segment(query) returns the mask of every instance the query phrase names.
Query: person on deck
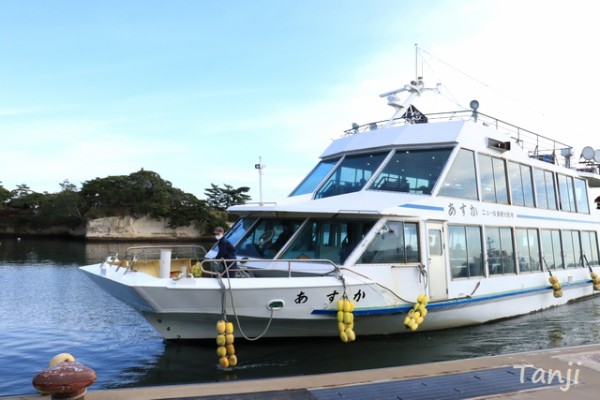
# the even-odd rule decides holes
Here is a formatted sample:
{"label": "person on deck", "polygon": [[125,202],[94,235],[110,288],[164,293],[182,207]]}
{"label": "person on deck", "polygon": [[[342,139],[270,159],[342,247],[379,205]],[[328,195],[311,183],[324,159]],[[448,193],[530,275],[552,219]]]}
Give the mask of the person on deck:
{"label": "person on deck", "polygon": [[[216,254],[215,259],[235,260],[236,256],[235,248],[228,239],[224,237],[224,229],[219,226],[214,229],[213,233],[218,241],[217,243],[218,251],[217,256]],[[236,263],[232,261],[228,269],[232,270],[236,269]]]}

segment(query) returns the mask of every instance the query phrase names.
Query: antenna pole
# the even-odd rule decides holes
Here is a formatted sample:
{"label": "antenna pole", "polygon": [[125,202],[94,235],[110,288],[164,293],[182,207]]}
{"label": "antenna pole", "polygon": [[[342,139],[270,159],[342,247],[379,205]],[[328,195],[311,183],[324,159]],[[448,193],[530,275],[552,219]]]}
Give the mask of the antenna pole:
{"label": "antenna pole", "polygon": [[265,167],[262,163],[262,158],[263,157],[259,156],[259,163],[255,165],[255,169],[259,170],[258,171],[259,177],[259,205],[261,206],[263,205],[262,196],[263,198],[262,189],[262,171]]}
{"label": "antenna pole", "polygon": [[415,43],[415,80],[416,82],[419,76],[418,73],[418,45],[419,44]]}

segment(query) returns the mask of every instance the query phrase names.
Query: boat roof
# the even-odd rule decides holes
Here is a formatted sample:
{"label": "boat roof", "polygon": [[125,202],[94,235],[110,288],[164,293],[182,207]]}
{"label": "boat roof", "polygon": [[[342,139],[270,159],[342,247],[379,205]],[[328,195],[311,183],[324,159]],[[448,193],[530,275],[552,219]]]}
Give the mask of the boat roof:
{"label": "boat roof", "polygon": [[441,124],[432,124],[426,123],[396,126],[385,128],[381,128],[348,134],[343,137],[332,142],[320,156],[323,159],[345,154],[364,152],[368,150],[386,149],[402,147],[414,148],[449,145],[458,143],[460,134],[463,129],[465,121],[461,120],[456,120]]}

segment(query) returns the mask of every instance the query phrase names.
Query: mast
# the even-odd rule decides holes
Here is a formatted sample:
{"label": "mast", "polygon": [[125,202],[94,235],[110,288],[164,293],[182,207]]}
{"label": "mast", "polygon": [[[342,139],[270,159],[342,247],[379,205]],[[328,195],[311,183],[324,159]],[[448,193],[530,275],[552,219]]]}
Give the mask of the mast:
{"label": "mast", "polygon": [[[431,90],[439,93],[440,83],[434,88],[426,88],[423,81],[423,77],[418,75],[418,55],[419,51],[418,44],[415,42],[415,80],[401,88],[381,94],[380,97],[387,97],[388,105],[393,107],[396,111],[388,121],[384,127],[390,126],[397,117],[401,117],[408,109],[412,104],[416,98],[420,96],[425,91]],[[403,102],[397,95],[403,92],[408,92],[408,96]]]}
{"label": "mast", "polygon": [[415,43],[415,81],[418,81],[419,76],[418,71],[418,45],[419,44]]}
{"label": "mast", "polygon": [[255,169],[259,170],[258,171],[259,179],[259,205],[262,206],[263,204],[263,199],[262,180],[262,176],[263,172],[262,172],[265,167],[266,166],[262,164],[262,156],[259,156],[259,160],[258,164],[255,164]]}
{"label": "mast", "polygon": [[[425,91],[432,91],[439,92],[439,84],[434,88],[426,88],[424,83],[422,77],[417,77],[416,81],[412,81],[401,88],[381,94],[380,97],[384,97],[388,100],[388,105],[393,107],[396,111],[388,121],[384,127],[390,126],[397,117],[401,117],[409,108],[417,97],[418,97]],[[398,94],[406,91],[409,94],[403,102],[398,95]]]}

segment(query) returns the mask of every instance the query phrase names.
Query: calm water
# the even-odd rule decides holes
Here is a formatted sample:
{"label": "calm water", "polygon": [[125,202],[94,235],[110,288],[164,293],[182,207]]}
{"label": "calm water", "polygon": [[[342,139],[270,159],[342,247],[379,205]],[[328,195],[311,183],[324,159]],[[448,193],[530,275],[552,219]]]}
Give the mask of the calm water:
{"label": "calm water", "polygon": [[425,332],[371,338],[359,337],[356,342],[345,344],[335,339],[319,340],[235,341],[240,364],[234,370],[226,371],[219,368],[214,345],[203,343],[165,343],[139,315],[97,288],[77,267],[103,259],[109,249],[124,248],[129,244],[88,244],[78,241],[0,238],[0,396],[36,393],[30,381],[40,371],[46,368],[50,359],[58,353],[69,352],[80,362],[95,370],[98,378],[92,389],[207,382],[311,374],[422,363],[594,343],[600,342],[600,298],[581,302],[519,318],[476,327],[431,333]]}

